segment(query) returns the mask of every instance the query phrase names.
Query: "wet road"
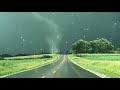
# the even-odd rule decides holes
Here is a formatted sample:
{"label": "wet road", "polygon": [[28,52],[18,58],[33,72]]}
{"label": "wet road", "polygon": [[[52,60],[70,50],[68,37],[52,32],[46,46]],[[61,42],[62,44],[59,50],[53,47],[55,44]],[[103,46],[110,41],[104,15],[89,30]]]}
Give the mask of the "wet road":
{"label": "wet road", "polygon": [[85,70],[71,62],[68,57],[67,55],[62,55],[60,59],[57,61],[51,64],[46,65],[38,68],[27,71],[20,73],[5,77],[6,78],[100,78],[100,77],[90,72]]}

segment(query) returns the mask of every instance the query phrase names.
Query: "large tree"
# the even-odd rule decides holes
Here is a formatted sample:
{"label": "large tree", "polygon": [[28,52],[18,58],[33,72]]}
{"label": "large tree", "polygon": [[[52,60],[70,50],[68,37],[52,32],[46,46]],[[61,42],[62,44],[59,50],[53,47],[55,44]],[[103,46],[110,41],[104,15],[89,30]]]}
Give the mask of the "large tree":
{"label": "large tree", "polygon": [[89,42],[81,39],[76,42],[75,41],[72,45],[72,49],[74,53],[108,53],[112,52],[114,47],[112,43],[113,42],[111,42],[104,38],[95,40]]}
{"label": "large tree", "polygon": [[112,52],[114,47],[112,43],[113,42],[111,42],[104,38],[100,39],[91,41],[90,42],[92,48],[91,52],[94,53],[107,53]]}
{"label": "large tree", "polygon": [[81,39],[76,42],[72,44],[72,49],[74,53],[83,53],[90,52],[90,47],[91,49],[90,44],[90,43],[84,40]]}

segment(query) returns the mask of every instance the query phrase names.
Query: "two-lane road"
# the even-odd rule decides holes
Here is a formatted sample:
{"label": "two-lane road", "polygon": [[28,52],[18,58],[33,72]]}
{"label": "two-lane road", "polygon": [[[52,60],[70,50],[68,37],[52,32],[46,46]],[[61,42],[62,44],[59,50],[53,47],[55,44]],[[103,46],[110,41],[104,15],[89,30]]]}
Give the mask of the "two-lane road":
{"label": "two-lane road", "polygon": [[45,66],[34,69],[20,73],[5,77],[6,78],[100,78],[100,77],[90,72],[85,70],[71,62],[68,57],[67,55],[62,55],[60,59],[57,61],[51,64],[45,65]]}

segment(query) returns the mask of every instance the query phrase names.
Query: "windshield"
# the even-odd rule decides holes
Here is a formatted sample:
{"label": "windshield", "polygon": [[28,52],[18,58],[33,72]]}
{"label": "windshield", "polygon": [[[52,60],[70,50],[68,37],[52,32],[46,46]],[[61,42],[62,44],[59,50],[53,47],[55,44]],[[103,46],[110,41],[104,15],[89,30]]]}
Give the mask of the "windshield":
{"label": "windshield", "polygon": [[[11,77],[18,78],[22,78],[20,77],[26,78],[30,77],[31,78],[87,78],[116,77],[120,77],[120,40],[119,42],[120,34],[120,12],[0,12],[0,77],[4,77],[11,78]],[[113,72],[111,73],[107,73],[105,72]]]}

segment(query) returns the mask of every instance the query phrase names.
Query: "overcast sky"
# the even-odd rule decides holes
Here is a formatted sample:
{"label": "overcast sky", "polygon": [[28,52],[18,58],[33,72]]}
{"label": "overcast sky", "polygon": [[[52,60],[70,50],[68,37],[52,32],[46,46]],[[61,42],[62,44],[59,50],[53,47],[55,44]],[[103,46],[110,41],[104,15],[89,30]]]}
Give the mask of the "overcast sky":
{"label": "overcast sky", "polygon": [[99,38],[106,38],[113,41],[114,45],[118,47],[120,47],[120,40],[119,42],[120,34],[120,22],[119,24],[120,16],[119,18],[120,14],[119,12],[0,12],[0,54],[7,53],[13,54],[24,53],[38,53],[42,51],[40,50],[44,48],[47,50],[51,52],[53,49],[54,51],[61,50],[65,50],[69,49],[72,43],[73,42],[80,39],[89,40],[87,41]]}

